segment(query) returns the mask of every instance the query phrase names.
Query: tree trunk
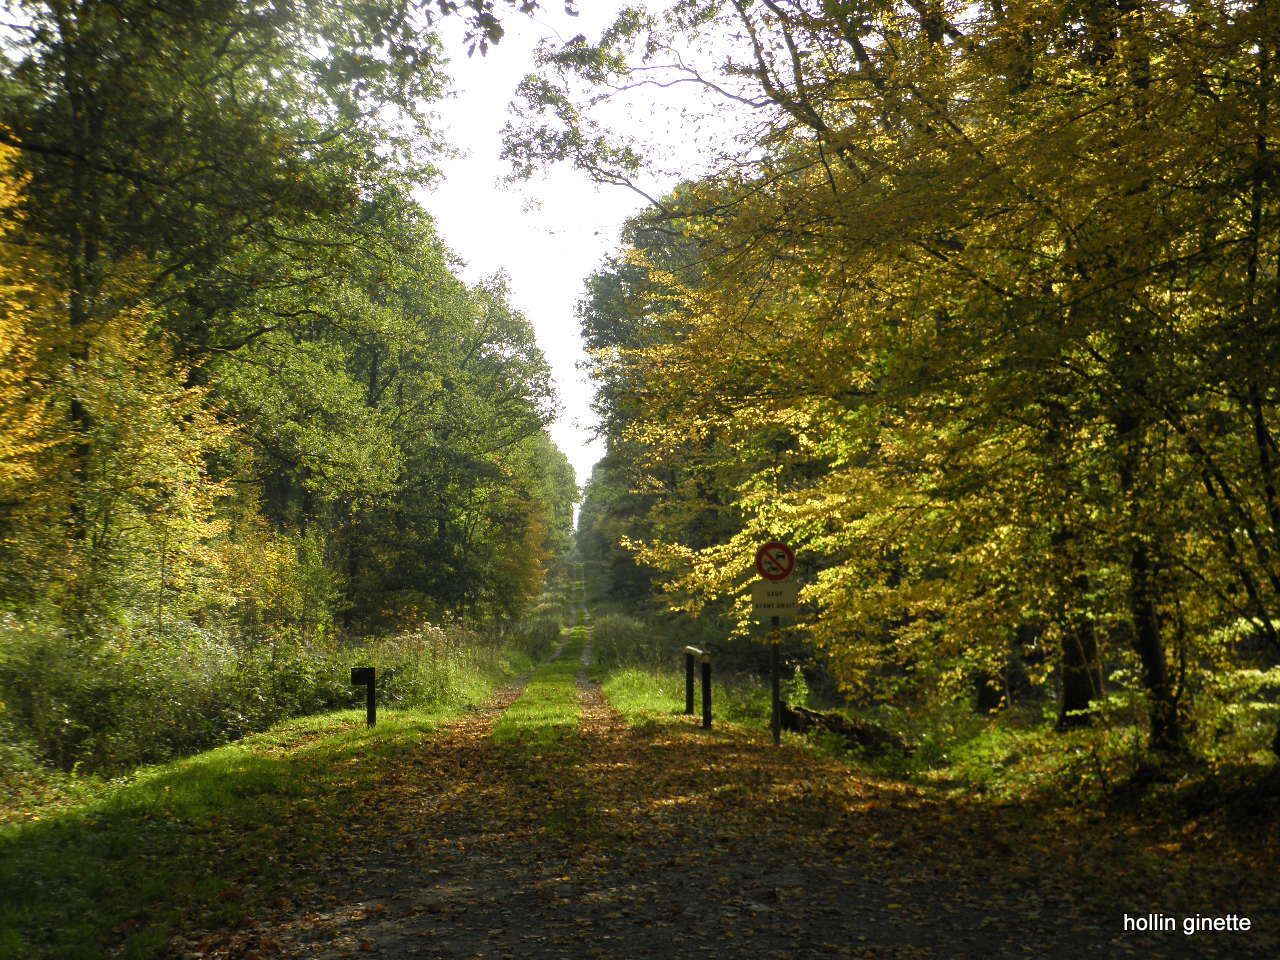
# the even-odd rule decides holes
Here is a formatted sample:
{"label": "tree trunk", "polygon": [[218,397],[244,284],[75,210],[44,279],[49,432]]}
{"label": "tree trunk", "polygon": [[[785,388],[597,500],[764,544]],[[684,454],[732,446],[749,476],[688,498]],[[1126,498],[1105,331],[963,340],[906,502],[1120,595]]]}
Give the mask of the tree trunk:
{"label": "tree trunk", "polygon": [[1158,615],[1154,604],[1152,565],[1147,545],[1138,539],[1131,550],[1129,558],[1130,576],[1129,605],[1134,627],[1134,644],[1143,666],[1145,684],[1150,700],[1150,748],[1154,752],[1173,757],[1185,756],[1189,751],[1178,713],[1178,702],[1169,679]]}
{"label": "tree trunk", "polygon": [[[1088,711],[1102,692],[1102,673],[1094,623],[1080,608],[1090,588],[1090,576],[1077,568],[1074,575],[1064,575],[1060,589],[1065,592],[1056,612],[1062,635],[1060,664],[1061,700],[1056,729],[1060,731],[1091,725],[1092,716]],[[1050,541],[1057,552],[1065,554],[1064,548],[1076,537],[1072,529],[1063,519]]]}
{"label": "tree trunk", "polygon": [[1001,675],[994,673],[982,673],[975,678],[976,694],[976,711],[985,714],[996,713],[1005,706],[1006,692],[1004,679]]}
{"label": "tree trunk", "polygon": [[896,734],[868,721],[851,718],[835,712],[825,713],[784,702],[781,706],[780,719],[782,728],[800,733],[819,728],[841,736],[849,746],[863,750],[872,755],[881,755],[893,751],[909,754],[915,751],[915,747]]}
{"label": "tree trunk", "polygon": [[1073,616],[1064,626],[1061,655],[1061,684],[1062,694],[1059,714],[1056,726],[1059,731],[1087,726],[1092,722],[1092,715],[1087,712],[1102,693],[1102,673],[1095,630],[1092,621],[1083,616]]}

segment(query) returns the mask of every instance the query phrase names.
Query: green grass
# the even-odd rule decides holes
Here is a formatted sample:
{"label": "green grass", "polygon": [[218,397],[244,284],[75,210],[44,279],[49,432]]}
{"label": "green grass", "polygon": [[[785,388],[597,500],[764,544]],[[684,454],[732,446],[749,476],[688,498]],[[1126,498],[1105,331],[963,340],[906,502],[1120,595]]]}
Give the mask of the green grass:
{"label": "green grass", "polygon": [[[684,713],[684,676],[673,671],[653,671],[636,667],[624,667],[609,671],[602,678],[602,689],[607,700],[634,726]],[[713,706],[715,701],[715,691],[713,683]]]}
{"label": "green grass", "polygon": [[[634,726],[650,725],[683,714],[685,705],[685,675],[683,669],[657,670],[631,666],[610,669],[600,677],[605,697]],[[713,724],[725,722],[768,727],[772,713],[767,680],[742,674],[733,674],[717,677],[713,665],[712,686],[712,702]],[[702,717],[700,675],[695,677],[695,715]]]}
{"label": "green grass", "polygon": [[577,624],[569,629],[565,644],[558,658],[540,665],[533,673],[522,695],[494,725],[491,736],[496,743],[518,742],[546,746],[573,736],[577,732],[580,710],[576,686],[576,676],[582,670],[580,660],[587,638],[588,629],[583,623],[580,611]]}
{"label": "green grass", "polygon": [[[117,944],[123,944],[121,956],[137,959],[156,955],[178,919],[191,912],[203,913],[206,923],[229,925],[275,890],[300,879],[293,865],[341,848],[345,838],[333,828],[398,760],[418,749],[442,721],[460,713],[466,704],[453,703],[426,708],[380,711],[376,729],[367,729],[362,711],[350,710],[286,721],[265,732],[189,758],[141,770],[122,782],[84,781],[74,790],[55,791],[43,806],[7,811],[12,821],[0,826],[0,959],[98,960]],[[473,677],[470,699],[479,702],[498,677]]]}
{"label": "green grass", "polygon": [[[843,737],[818,731],[805,737],[783,731],[785,739],[817,749],[877,774],[993,798],[1012,799],[1039,792],[1077,801],[1093,798],[1103,783],[1122,778],[1125,758],[1133,755],[1133,728],[1111,731],[1093,730],[1065,735],[1054,734],[1037,707],[993,717],[977,714],[964,703],[910,711],[885,706],[861,715],[918,745],[910,756],[895,752],[873,757],[849,748]],[[669,669],[636,664],[609,666],[598,673],[606,697],[634,727],[645,728],[679,722],[686,702],[683,665],[673,662]],[[713,668],[713,724],[734,723],[765,730],[772,720],[768,679],[746,674],[716,673]],[[701,717],[700,681],[695,677],[695,716]],[[796,681],[783,677],[784,699]],[[828,703],[813,703],[818,710],[838,709]],[[802,691],[791,691],[793,699],[804,699]]]}
{"label": "green grass", "polygon": [[518,793],[539,803],[541,829],[561,842],[577,843],[599,835],[602,819],[587,789],[578,766],[580,738],[579,724],[581,712],[576,680],[583,670],[582,655],[591,635],[581,603],[582,589],[580,580],[571,590],[577,600],[576,623],[566,631],[564,644],[557,659],[541,664],[530,678],[521,696],[495,724],[490,737],[506,754],[508,772],[514,779]]}
{"label": "green grass", "polygon": [[[864,772],[943,790],[958,797],[1009,803],[1038,801],[1053,805],[1086,807],[1133,798],[1135,784],[1151,779],[1151,759],[1145,748],[1145,710],[1140,693],[1117,688],[1101,704],[1093,726],[1067,732],[1055,732],[1056,705],[1046,696],[1017,704],[995,716],[977,713],[965,698],[947,702],[924,698],[857,710],[835,703],[820,693],[810,698],[800,674],[782,679],[784,698],[822,710],[840,710],[899,735],[915,749],[874,754],[850,747],[843,737],[818,730],[804,737],[784,731],[784,739],[831,755]],[[1175,775],[1167,785],[1162,779],[1143,788],[1151,806],[1182,804],[1196,811],[1207,804],[1205,797],[1235,797],[1246,807],[1280,778],[1280,767],[1267,747],[1274,730],[1276,707],[1237,696],[1246,706],[1221,708],[1191,731],[1200,762],[1183,769],[1156,772],[1162,776]],[[607,698],[634,727],[643,729],[684,722],[684,671],[675,635],[619,609],[596,616],[597,676]],[[767,730],[771,718],[767,678],[713,670],[713,724],[736,723]],[[701,714],[700,694],[695,690],[695,712]]]}

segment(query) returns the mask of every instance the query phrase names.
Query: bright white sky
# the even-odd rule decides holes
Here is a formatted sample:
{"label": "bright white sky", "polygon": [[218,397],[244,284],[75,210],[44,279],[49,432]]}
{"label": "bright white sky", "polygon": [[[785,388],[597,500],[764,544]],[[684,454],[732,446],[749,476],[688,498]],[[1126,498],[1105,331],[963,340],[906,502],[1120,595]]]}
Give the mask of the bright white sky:
{"label": "bright white sky", "polygon": [[532,20],[510,11],[502,18],[507,35],[485,55],[467,58],[455,17],[438,24],[448,52],[456,96],[437,107],[445,126],[445,140],[467,156],[442,162],[446,182],[418,198],[435,217],[444,241],[467,262],[464,278],[471,283],[502,270],[509,276],[513,303],[531,322],[555,375],[563,411],[551,434],[574,466],[579,484],[586,484],[593,463],[603,455],[602,443],[592,438],[591,388],[586,373],[576,368],[584,358],[575,310],[587,277],[618,245],[622,221],[640,209],[644,201],[628,189],[594,186],[585,175],[567,168],[513,188],[497,183],[510,170],[500,158],[500,130],[509,118],[507,107],[520,80],[532,70],[532,51],[540,37],[558,34],[566,40],[580,32],[594,38],[623,4],[620,0],[589,0],[578,17],[568,18],[554,0]]}

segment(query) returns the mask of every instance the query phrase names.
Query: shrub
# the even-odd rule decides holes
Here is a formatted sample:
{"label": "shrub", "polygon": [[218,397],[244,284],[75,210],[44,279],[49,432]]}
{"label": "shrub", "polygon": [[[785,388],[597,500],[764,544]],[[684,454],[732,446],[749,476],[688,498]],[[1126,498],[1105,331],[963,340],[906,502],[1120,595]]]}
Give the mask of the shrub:
{"label": "shrub", "polygon": [[298,637],[239,646],[222,635],[193,628],[166,632],[166,636],[119,634],[108,639],[80,640],[49,616],[0,614],[0,766],[13,770],[37,761],[64,770],[111,773],[196,752],[265,728],[288,717],[360,705],[363,690],[348,683],[351,666],[372,665],[378,670],[379,702],[388,707],[470,703],[480,697],[490,677],[504,668],[504,659],[527,660],[529,651],[546,654],[559,628],[544,621],[522,626],[515,638],[516,653],[503,651],[503,637],[458,626],[423,626],[389,638],[356,645],[319,637],[307,640]]}
{"label": "shrub", "polygon": [[600,669],[607,670],[620,666],[637,665],[656,666],[660,645],[653,627],[641,620],[618,613],[606,613],[592,620],[592,645],[594,661]]}
{"label": "shrub", "polygon": [[531,617],[517,622],[509,628],[506,635],[509,643],[532,661],[541,661],[549,657],[559,640],[561,628],[561,620],[559,614],[551,614],[540,605]]}

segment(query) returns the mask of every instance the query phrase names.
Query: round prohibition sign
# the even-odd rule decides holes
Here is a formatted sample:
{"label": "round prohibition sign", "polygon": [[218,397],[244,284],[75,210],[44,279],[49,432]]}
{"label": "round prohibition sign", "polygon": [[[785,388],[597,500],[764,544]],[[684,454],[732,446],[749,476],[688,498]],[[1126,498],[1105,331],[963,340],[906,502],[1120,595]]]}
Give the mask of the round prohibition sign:
{"label": "round prohibition sign", "polygon": [[795,552],[788,546],[780,542],[772,541],[761,546],[756,553],[755,564],[757,571],[762,578],[775,582],[785,580],[793,571],[795,567]]}

